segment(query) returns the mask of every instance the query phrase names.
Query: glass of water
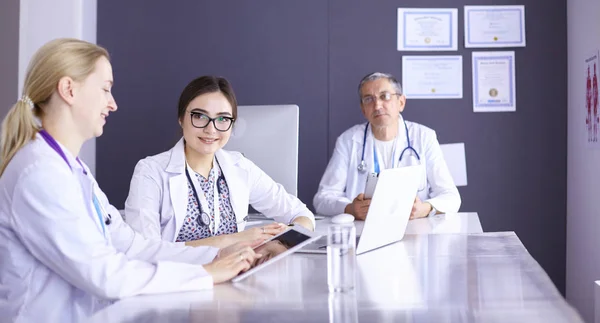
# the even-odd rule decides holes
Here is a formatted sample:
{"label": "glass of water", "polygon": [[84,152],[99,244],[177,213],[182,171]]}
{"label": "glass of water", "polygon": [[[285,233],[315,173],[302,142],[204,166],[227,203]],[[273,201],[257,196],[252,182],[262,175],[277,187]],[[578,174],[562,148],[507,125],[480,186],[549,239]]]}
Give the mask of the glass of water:
{"label": "glass of water", "polygon": [[355,286],[356,264],[356,230],[353,223],[343,225],[331,225],[328,229],[327,259],[328,279],[329,292],[345,292],[352,291]]}
{"label": "glass of water", "polygon": [[358,316],[357,305],[356,292],[352,292],[340,293],[330,293],[328,298],[329,312],[329,323],[358,323]]}

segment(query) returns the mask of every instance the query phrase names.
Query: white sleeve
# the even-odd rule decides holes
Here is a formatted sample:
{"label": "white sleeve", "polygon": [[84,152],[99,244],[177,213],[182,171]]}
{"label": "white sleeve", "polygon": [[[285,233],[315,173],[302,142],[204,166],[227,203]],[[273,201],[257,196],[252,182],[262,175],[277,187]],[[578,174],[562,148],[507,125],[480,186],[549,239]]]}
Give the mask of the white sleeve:
{"label": "white sleeve", "polygon": [[353,201],[346,196],[346,190],[348,171],[348,165],[351,157],[348,144],[343,142],[344,138],[341,136],[337,139],[333,154],[323,176],[320,182],[318,190],[313,199],[313,204],[317,214],[331,216],[344,213],[345,207]]}
{"label": "white sleeve", "polygon": [[111,224],[107,226],[111,234],[111,239],[114,246],[120,251],[124,253],[130,258],[153,262],[166,260],[196,264],[207,264],[214,260],[219,250],[218,248],[208,246],[188,247],[183,244],[155,239],[149,239],[133,230],[128,224],[124,222],[116,208],[110,204],[106,196],[100,189],[95,181],[94,183],[98,198],[112,218]]}
{"label": "white sleeve", "polygon": [[429,194],[430,198],[423,202],[428,202],[438,211],[444,213],[453,213],[458,212],[461,204],[461,198],[458,190],[454,183],[453,179],[445,161],[444,156],[434,131],[432,136],[426,139],[425,155],[427,167],[427,180],[430,186]]}
{"label": "white sleeve", "polygon": [[248,181],[250,194],[249,199],[250,204],[258,211],[266,216],[288,224],[292,222],[299,217],[306,217],[310,219],[314,229],[316,226],[314,215],[298,198],[288,193],[282,185],[276,182],[250,160],[243,157],[249,176]]}
{"label": "white sleeve", "polygon": [[130,184],[129,194],[125,203],[125,211],[127,224],[134,230],[149,239],[162,240],[160,217],[160,209],[164,196],[161,185],[151,176],[153,171],[146,160],[140,160],[136,166]]}
{"label": "white sleeve", "polygon": [[84,201],[79,180],[65,167],[51,167],[46,164],[44,166],[25,169],[18,181],[13,195],[11,221],[16,234],[31,254],[39,261],[72,285],[84,291],[103,298],[114,299],[135,295],[190,291],[212,288],[213,279],[202,266],[166,261],[151,263],[132,259],[120,252],[105,239],[98,224],[98,218],[91,216],[91,201]]}

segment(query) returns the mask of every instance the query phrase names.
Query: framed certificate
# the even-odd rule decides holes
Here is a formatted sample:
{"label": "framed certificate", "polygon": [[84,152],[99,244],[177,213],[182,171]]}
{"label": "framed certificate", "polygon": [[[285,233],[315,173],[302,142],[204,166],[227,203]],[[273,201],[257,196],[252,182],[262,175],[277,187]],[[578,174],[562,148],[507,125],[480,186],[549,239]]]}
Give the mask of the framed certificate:
{"label": "framed certificate", "polygon": [[463,85],[462,56],[458,55],[454,56],[410,56],[404,55],[402,61],[402,83],[406,97],[412,99],[459,99],[463,97]]}
{"label": "framed certificate", "polygon": [[515,55],[511,50],[506,52],[473,52],[472,60],[473,76],[473,104],[474,112],[497,112],[516,111],[515,61]]}
{"label": "framed certificate", "polygon": [[465,29],[465,47],[469,48],[522,47],[526,47],[525,26],[525,8],[522,6],[465,6],[465,15],[464,19]]}
{"label": "framed certificate", "polygon": [[457,9],[428,9],[398,8],[398,42],[397,47],[398,51],[453,51],[457,50]]}

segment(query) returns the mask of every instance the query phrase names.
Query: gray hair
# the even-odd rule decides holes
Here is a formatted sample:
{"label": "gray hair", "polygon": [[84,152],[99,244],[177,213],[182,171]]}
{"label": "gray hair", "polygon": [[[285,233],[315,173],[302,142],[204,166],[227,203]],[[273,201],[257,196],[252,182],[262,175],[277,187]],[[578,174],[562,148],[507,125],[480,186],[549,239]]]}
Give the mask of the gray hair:
{"label": "gray hair", "polygon": [[402,86],[400,83],[393,75],[385,73],[378,72],[374,72],[369,74],[362,78],[362,79],[359,84],[358,89],[358,94],[360,99],[361,94],[361,90],[364,84],[368,82],[373,81],[384,78],[388,80],[394,86],[396,93],[402,95]]}

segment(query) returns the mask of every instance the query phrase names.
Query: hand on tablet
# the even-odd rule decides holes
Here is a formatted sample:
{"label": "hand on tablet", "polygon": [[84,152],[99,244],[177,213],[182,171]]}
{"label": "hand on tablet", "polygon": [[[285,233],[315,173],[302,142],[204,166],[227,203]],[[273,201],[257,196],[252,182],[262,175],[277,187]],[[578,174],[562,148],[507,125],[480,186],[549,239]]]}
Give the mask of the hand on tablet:
{"label": "hand on tablet", "polygon": [[279,260],[308,244],[317,240],[322,236],[307,229],[302,226],[298,225],[289,228],[273,238],[254,248],[255,252],[261,255],[260,257],[255,257],[255,261],[253,262],[250,270],[247,270],[231,280],[234,282],[238,282],[244,279]]}
{"label": "hand on tablet", "polygon": [[252,247],[261,242],[259,241],[255,241],[253,242],[245,242],[237,243],[229,247],[223,249],[219,252],[219,256],[212,262],[203,266],[206,271],[211,275],[215,284],[227,281],[238,275],[241,272],[248,270],[255,261],[263,255],[255,252]]}
{"label": "hand on tablet", "polygon": [[260,239],[267,240],[280,233],[286,230],[287,226],[281,223],[273,223],[260,227],[256,227],[250,228],[240,232],[234,234],[237,241],[250,241]]}
{"label": "hand on tablet", "polygon": [[256,259],[252,265],[254,267],[261,264],[282,253],[289,249],[278,240],[273,240],[267,242],[261,246],[255,249],[256,252],[262,255],[262,257]]}
{"label": "hand on tablet", "polygon": [[216,258],[214,259],[218,259],[226,257],[231,254],[237,254],[242,251],[249,247],[249,248],[254,249],[265,241],[264,239],[258,239],[251,241],[247,241],[237,242],[219,250],[219,252]]}

